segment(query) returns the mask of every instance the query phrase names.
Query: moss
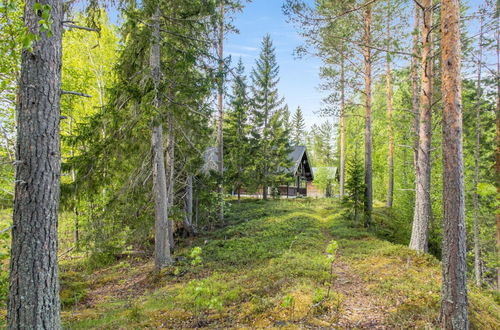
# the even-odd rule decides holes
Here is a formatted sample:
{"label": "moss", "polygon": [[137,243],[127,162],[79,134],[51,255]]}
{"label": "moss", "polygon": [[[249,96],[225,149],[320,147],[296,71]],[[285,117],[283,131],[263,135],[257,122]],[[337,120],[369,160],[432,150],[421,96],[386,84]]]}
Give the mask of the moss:
{"label": "moss", "polygon": [[70,271],[68,272],[62,272],[60,275],[60,299],[62,308],[68,308],[73,306],[83,301],[87,297],[88,289],[88,285],[84,278],[82,274],[77,272]]}

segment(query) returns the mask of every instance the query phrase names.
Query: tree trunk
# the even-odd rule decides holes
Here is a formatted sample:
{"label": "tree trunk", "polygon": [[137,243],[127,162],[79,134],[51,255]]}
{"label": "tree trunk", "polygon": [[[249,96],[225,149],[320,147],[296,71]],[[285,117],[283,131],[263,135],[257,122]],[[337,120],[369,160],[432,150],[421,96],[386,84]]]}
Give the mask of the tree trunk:
{"label": "tree trunk", "polygon": [[412,109],[414,113],[413,131],[414,137],[414,166],[416,171],[417,167],[417,163],[419,146],[419,122],[420,118],[419,97],[420,94],[418,68],[419,44],[420,20],[420,7],[415,3],[414,31],[413,40],[413,46],[411,62],[411,69],[412,91]]}
{"label": "tree trunk", "polygon": [[479,201],[478,191],[479,177],[479,162],[480,152],[481,130],[481,104],[482,92],[481,88],[482,60],[483,26],[483,18],[481,15],[480,20],[480,29],[478,53],[477,68],[476,113],[476,126],[475,155],[474,178],[474,196],[473,200],[474,206],[474,265],[476,284],[479,288],[481,286],[482,280],[481,262],[480,235],[478,219]]}
{"label": "tree trunk", "polygon": [[[73,203],[74,203],[73,207],[74,223],[74,239],[75,247],[78,251],[79,247],[79,221],[78,217],[77,200],[76,191],[77,193],[76,185],[73,192]],[[70,116],[69,121],[69,132],[70,136],[73,136],[73,118],[74,117]],[[75,166],[72,166],[71,170],[71,174],[73,185],[76,181],[76,171],[74,167]],[[75,156],[73,147],[72,146],[70,153],[70,154],[72,158]]]}
{"label": "tree trunk", "polygon": [[340,80],[341,86],[341,98],[340,121],[340,198],[344,198],[344,188],[345,176],[344,178],[345,170],[345,71],[344,54],[341,54],[341,82]]}
{"label": "tree trunk", "polygon": [[443,275],[440,322],[443,329],[468,329],[467,269],[466,258],[464,179],[462,133],[461,73],[460,12],[459,0],[441,1],[442,60],[443,66],[442,80],[443,112],[443,201],[444,218],[442,260]]}
{"label": "tree trunk", "polygon": [[[389,135],[389,179],[388,186],[387,207],[392,207],[393,203],[394,181],[394,142],[393,138],[392,115],[393,110],[392,93],[391,70],[391,60],[389,52],[387,52],[386,57],[386,80],[387,102],[388,131]],[[387,43],[389,47],[391,41],[390,10],[388,11],[387,34]],[[388,5],[390,8],[390,0],[389,0]]]}
{"label": "tree trunk", "polygon": [[431,155],[432,113],[432,96],[433,84],[432,43],[433,5],[432,0],[426,0],[421,2],[425,9],[423,11],[423,21],[421,33],[422,45],[421,65],[422,65],[420,106],[419,117],[419,139],[417,153],[415,184],[415,192],[416,190],[414,215],[411,239],[409,247],[420,252],[427,252],[428,246],[428,229],[432,213],[432,208],[430,195]]}
{"label": "tree trunk", "polygon": [[[175,143],[174,120],[172,111],[168,111],[167,115],[168,127],[167,161],[166,162],[167,166],[166,170],[167,180],[167,199],[169,208],[173,208],[174,198],[174,193],[175,183],[174,179],[175,167]],[[173,234],[174,231],[173,220],[169,218],[168,221],[168,234],[170,249],[173,250],[175,245]],[[173,91],[173,87],[171,87],[171,101],[174,95]]]}
{"label": "tree trunk", "polygon": [[365,7],[364,18],[364,45],[365,43],[364,52],[365,74],[365,181],[365,226],[370,226],[372,218],[372,96],[371,55],[371,31],[372,14],[371,5]]}
{"label": "tree trunk", "polygon": [[[168,218],[168,209],[167,184],[165,170],[163,139],[163,131],[161,123],[156,123],[152,130],[153,168],[153,185],[155,204],[155,269],[158,271],[172,263],[170,252]],[[152,18],[153,18],[153,40],[150,63],[151,67],[151,72],[155,90],[154,102],[154,106],[158,111],[162,105],[161,93],[159,89],[161,80],[161,61],[160,44],[161,40],[160,29],[160,9],[158,5]]]}
{"label": "tree trunk", "polygon": [[193,177],[189,174],[186,181],[186,196],[185,201],[186,201],[185,205],[186,209],[185,225],[186,229],[191,236],[194,232],[192,218],[193,220]]}
{"label": "tree trunk", "polygon": [[60,187],[60,95],[62,40],[62,22],[63,18],[62,1],[56,0],[40,0],[41,5],[50,5],[50,12],[53,22],[50,27],[53,36],[48,37],[46,32],[39,32],[39,17],[34,9],[35,1],[25,0],[24,23],[28,31],[40,36],[39,40],[33,42],[32,51],[23,50],[16,111],[17,126],[15,190],[9,284],[8,315],[8,329],[61,329],[58,271],[58,239],[57,230]]}
{"label": "tree trunk", "polygon": [[[496,152],[496,158],[495,171],[496,177],[497,199],[496,222],[496,235],[497,251],[500,255],[500,84],[499,80],[500,74],[500,37],[498,28],[497,26],[496,35],[496,46],[497,68],[497,76],[496,80],[497,86],[497,95],[496,118],[496,141],[497,145]],[[497,269],[497,290],[500,290],[500,266]]]}
{"label": "tree trunk", "polygon": [[217,133],[218,155],[218,169],[220,178],[219,187],[219,198],[221,199],[218,214],[219,222],[224,222],[224,206],[223,199],[224,193],[223,180],[224,174],[223,145],[224,145],[223,138],[223,120],[224,116],[223,107],[224,66],[223,52],[224,34],[224,1],[220,1],[220,6],[219,38],[218,43],[219,69],[219,73],[218,106],[218,129]]}

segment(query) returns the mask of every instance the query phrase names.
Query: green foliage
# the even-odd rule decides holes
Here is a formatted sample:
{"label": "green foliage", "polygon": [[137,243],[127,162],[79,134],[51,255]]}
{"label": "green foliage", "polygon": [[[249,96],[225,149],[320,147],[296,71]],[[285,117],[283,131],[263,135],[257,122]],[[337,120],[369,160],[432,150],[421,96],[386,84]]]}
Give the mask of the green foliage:
{"label": "green foliage", "polygon": [[364,171],[363,167],[358,158],[356,153],[354,157],[348,161],[347,166],[347,178],[345,183],[345,187],[347,192],[347,198],[344,198],[344,203],[349,206],[350,211],[355,224],[358,225],[360,216],[364,202],[364,193],[365,189],[364,178]]}
{"label": "green foliage", "polygon": [[299,106],[295,112],[292,119],[292,142],[296,145],[303,145],[305,142],[305,129],[306,127],[303,115],[302,110]]}
{"label": "green foliage", "polygon": [[286,179],[286,169],[290,167],[288,156],[291,151],[289,132],[287,126],[287,112],[282,105],[284,100],[279,96],[277,86],[279,82],[279,67],[276,59],[275,50],[270,36],[266,35],[262,41],[261,52],[251,73],[253,107],[251,127],[252,142],[253,148],[252,152],[253,158],[252,166],[253,184],[256,187],[261,186],[266,188],[270,186],[275,187]]}
{"label": "green foliage", "polygon": [[202,255],[202,249],[199,247],[194,247],[191,252],[189,256],[191,260],[191,265],[195,266],[196,265],[201,264],[202,260],[201,253]]}

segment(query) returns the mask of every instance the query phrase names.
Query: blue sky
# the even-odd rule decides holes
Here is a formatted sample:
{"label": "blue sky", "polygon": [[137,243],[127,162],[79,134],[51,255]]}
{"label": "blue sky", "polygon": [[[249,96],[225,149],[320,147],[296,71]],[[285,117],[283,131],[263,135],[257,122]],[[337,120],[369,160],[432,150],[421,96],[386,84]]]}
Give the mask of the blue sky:
{"label": "blue sky", "polygon": [[319,59],[312,57],[304,59],[295,59],[292,52],[296,46],[300,45],[302,41],[291,24],[287,23],[281,9],[283,0],[255,0],[247,4],[243,12],[236,14],[233,24],[239,29],[240,34],[232,34],[227,37],[225,47],[225,56],[231,55],[235,64],[241,55],[247,74],[249,74],[259,54],[262,39],[266,33],[270,34],[276,49],[277,61],[280,67],[280,78],[279,91],[281,95],[285,97],[285,101],[289,106],[291,112],[295,111],[298,105],[302,107],[307,126],[325,119],[321,119],[313,113],[320,109],[323,95],[318,88],[320,82],[318,75],[321,64]]}
{"label": "blue sky", "polygon": [[[318,58],[310,57],[303,59],[295,59],[293,55],[294,48],[302,43],[301,37],[296,32],[292,24],[287,23],[281,9],[283,0],[255,0],[247,4],[243,11],[235,15],[233,24],[239,29],[240,33],[229,35],[226,40],[225,55],[232,55],[234,64],[241,55],[248,75],[259,53],[261,40],[266,33],[270,34],[276,48],[277,61],[280,67],[280,81],[279,88],[280,94],[284,97],[292,112],[299,106],[303,109],[307,126],[327,120],[327,118],[322,118],[315,113],[322,107],[321,101],[325,94],[317,88],[321,83],[319,77],[319,69],[321,62]],[[468,4],[471,10],[476,9],[478,5],[483,3],[483,0],[462,1],[463,4]]]}

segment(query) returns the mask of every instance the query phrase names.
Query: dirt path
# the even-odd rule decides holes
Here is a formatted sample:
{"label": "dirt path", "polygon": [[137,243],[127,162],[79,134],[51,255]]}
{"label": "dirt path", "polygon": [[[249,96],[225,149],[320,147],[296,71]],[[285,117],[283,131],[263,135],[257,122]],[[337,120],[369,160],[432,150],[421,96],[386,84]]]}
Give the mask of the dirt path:
{"label": "dirt path", "polygon": [[[350,266],[346,260],[342,258],[342,250],[339,248],[333,267],[333,272],[335,276],[332,287],[333,292],[341,295],[342,303],[339,312],[339,320],[331,326],[350,329],[356,328],[373,329],[386,329],[387,327],[385,322],[386,314],[384,307],[370,292],[367,282],[362,279]],[[325,238],[324,249],[330,241],[336,239],[327,228],[322,225],[322,231]],[[320,215],[324,218],[324,213],[320,211]]]}

